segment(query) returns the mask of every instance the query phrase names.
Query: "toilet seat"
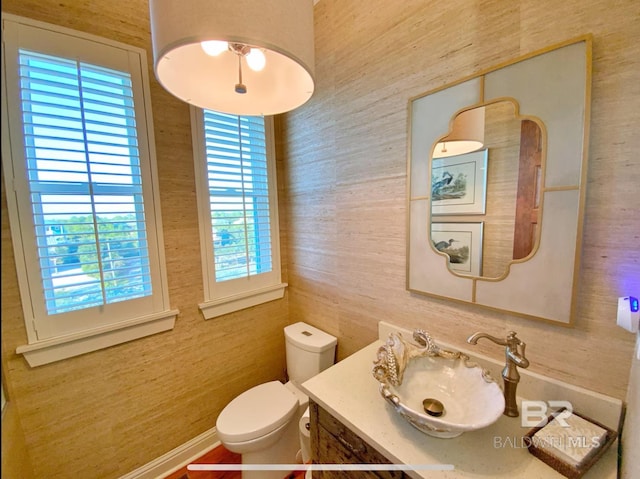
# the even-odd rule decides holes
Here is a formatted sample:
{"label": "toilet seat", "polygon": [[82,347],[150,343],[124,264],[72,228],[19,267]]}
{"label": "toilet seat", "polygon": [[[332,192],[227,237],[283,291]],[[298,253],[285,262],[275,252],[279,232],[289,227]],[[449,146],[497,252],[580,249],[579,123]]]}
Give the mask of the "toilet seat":
{"label": "toilet seat", "polygon": [[266,435],[288,422],[296,411],[298,404],[298,400],[295,394],[278,381],[272,381],[254,387],[244,392],[230,402],[219,415],[216,424],[216,428],[219,438],[223,441],[234,443],[253,440]]}

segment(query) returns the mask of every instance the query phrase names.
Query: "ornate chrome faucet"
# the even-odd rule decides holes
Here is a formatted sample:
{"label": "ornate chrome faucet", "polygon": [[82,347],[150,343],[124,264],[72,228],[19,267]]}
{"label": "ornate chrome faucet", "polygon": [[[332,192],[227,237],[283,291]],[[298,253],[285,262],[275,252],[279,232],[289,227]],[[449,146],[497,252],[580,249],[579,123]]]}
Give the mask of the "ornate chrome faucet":
{"label": "ornate chrome faucet", "polygon": [[529,362],[525,355],[525,350],[526,344],[518,338],[515,331],[510,331],[505,340],[497,338],[486,333],[477,332],[468,338],[467,342],[475,345],[479,339],[485,338],[499,345],[506,347],[505,351],[506,363],[502,373],[504,385],[505,409],[503,414],[512,417],[517,417],[519,414],[516,399],[516,390],[520,377],[517,367],[528,368]]}

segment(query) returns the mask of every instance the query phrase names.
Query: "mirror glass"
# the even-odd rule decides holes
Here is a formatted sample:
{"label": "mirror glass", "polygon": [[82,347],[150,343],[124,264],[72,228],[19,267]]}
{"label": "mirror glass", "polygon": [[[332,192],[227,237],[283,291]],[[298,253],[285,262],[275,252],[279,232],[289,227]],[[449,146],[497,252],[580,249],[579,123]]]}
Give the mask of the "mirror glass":
{"label": "mirror glass", "polygon": [[[434,249],[442,254],[444,262],[453,274],[490,278],[501,278],[508,274],[510,264],[515,260],[525,260],[534,254],[538,239],[540,184],[543,154],[542,133],[543,125],[539,119],[518,117],[516,103],[508,98],[463,111],[455,115],[450,124],[450,131],[437,141],[431,155],[431,242]],[[470,141],[475,151],[460,154],[460,148],[469,148]]]}

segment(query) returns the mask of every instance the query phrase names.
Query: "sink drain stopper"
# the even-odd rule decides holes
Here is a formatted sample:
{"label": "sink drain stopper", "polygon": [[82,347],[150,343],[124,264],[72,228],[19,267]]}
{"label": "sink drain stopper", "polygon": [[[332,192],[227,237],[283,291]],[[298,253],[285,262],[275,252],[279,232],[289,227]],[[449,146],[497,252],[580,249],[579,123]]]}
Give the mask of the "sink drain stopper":
{"label": "sink drain stopper", "polygon": [[442,416],[445,412],[444,405],[439,400],[432,398],[428,398],[423,400],[423,407],[426,413],[431,416],[438,417]]}

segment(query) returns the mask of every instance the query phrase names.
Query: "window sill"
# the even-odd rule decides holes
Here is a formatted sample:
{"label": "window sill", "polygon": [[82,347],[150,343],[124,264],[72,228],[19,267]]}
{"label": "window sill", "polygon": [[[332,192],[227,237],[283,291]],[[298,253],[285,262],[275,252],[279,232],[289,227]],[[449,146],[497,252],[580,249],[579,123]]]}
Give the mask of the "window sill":
{"label": "window sill", "polygon": [[32,367],[36,367],[112,346],[173,329],[178,310],[169,310],[163,312],[91,330],[45,340],[26,345],[20,346],[16,349],[16,353],[23,354],[28,363]]}
{"label": "window sill", "polygon": [[267,287],[252,291],[200,303],[199,307],[203,314],[205,319],[209,319],[227,314],[254,306],[271,301],[283,298],[285,289],[288,283],[281,283],[276,285]]}

